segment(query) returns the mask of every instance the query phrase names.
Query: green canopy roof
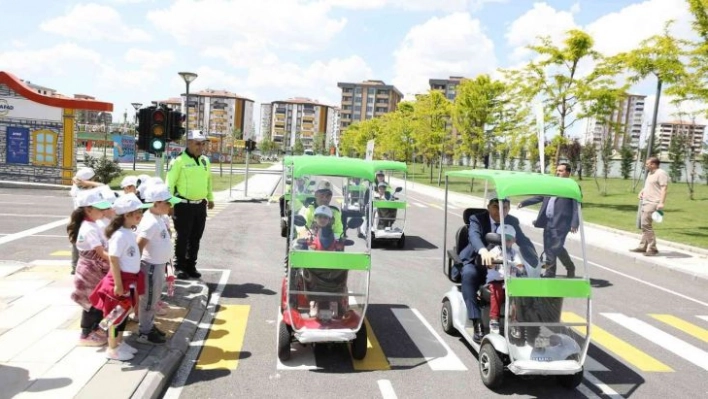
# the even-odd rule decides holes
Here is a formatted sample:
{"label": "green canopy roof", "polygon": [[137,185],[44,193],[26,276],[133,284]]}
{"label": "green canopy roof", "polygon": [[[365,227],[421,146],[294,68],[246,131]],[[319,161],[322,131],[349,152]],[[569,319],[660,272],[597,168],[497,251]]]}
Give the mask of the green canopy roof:
{"label": "green canopy roof", "polygon": [[308,175],[333,176],[354,177],[370,180],[375,180],[375,170],[372,164],[368,161],[360,159],[343,157],[325,156],[316,155],[314,156],[300,156],[294,157],[290,160],[286,158],[284,161],[287,166],[290,161],[293,169],[293,176],[296,178]]}
{"label": "green canopy roof", "polygon": [[407,164],[403,162],[387,160],[373,160],[369,162],[371,162],[376,170],[387,170],[400,171],[407,172]]}
{"label": "green canopy roof", "polygon": [[502,198],[506,198],[524,195],[535,195],[554,196],[574,199],[582,203],[582,193],[579,186],[575,180],[568,178],[563,178],[537,173],[508,171],[502,170],[478,169],[446,172],[446,176],[453,177],[459,177],[473,179],[483,179],[493,184],[498,196]]}

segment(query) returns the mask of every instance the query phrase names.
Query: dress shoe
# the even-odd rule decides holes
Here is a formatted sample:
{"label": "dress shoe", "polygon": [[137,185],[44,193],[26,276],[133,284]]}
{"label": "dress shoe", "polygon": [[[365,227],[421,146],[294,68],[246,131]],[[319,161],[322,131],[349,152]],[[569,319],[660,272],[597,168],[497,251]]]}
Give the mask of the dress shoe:
{"label": "dress shoe", "polygon": [[628,250],[631,252],[640,253],[644,253],[646,252],[646,248],[639,247]]}
{"label": "dress shoe", "polygon": [[197,279],[201,278],[202,274],[198,272],[195,270],[193,271],[189,271],[188,273],[189,277],[196,279]]}
{"label": "dress shoe", "polygon": [[567,278],[574,278],[575,276],[575,269],[568,269],[567,272]]}
{"label": "dress shoe", "polygon": [[187,280],[190,278],[190,275],[187,273],[183,271],[178,271],[176,275],[176,276],[178,279]]}
{"label": "dress shoe", "polygon": [[483,327],[481,321],[478,319],[474,319],[473,322],[474,335],[473,336],[473,341],[477,343],[480,343],[484,335]]}
{"label": "dress shoe", "polygon": [[644,253],[644,256],[653,257],[658,255],[658,251],[648,251]]}

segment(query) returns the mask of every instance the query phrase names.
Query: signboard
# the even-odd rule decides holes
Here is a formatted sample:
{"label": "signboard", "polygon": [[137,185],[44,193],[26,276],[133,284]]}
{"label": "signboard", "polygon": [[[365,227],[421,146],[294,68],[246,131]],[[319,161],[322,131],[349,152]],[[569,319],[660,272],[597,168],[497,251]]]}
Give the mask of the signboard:
{"label": "signboard", "polygon": [[369,161],[372,160],[373,160],[374,148],[375,140],[372,139],[367,142],[366,152],[366,156],[365,159]]}
{"label": "signboard", "polygon": [[133,136],[127,136],[114,134],[112,135],[113,145],[113,157],[114,161],[121,162],[133,162],[135,151],[135,141]]}
{"label": "signboard", "polygon": [[53,107],[37,103],[23,98],[13,97],[0,97],[0,119],[4,118],[42,120],[58,122],[62,120],[62,108]]}
{"label": "signboard", "polygon": [[15,126],[8,126],[6,132],[7,136],[6,154],[6,163],[11,164],[29,164],[29,129]]}
{"label": "signboard", "polygon": [[245,148],[245,140],[235,140],[234,143],[234,148]]}

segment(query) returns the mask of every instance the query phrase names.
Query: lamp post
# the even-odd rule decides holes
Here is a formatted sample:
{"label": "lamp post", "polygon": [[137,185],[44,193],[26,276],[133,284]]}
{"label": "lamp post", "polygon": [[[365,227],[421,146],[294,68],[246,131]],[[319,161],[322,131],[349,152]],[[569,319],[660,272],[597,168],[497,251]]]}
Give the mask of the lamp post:
{"label": "lamp post", "polygon": [[109,118],[111,118],[111,114],[107,112],[103,112],[98,116],[103,120],[104,124],[104,158],[108,157],[107,156],[108,137],[109,125]]}
{"label": "lamp post", "polygon": [[188,72],[177,72],[182,77],[186,84],[186,89],[185,112],[185,130],[188,135],[189,129],[189,91],[190,83],[194,81],[198,76],[196,73]]}
{"label": "lamp post", "polygon": [[137,170],[136,169],[137,147],[137,123],[138,111],[142,105],[142,103],[134,102],[135,103],[131,103],[135,111],[134,120],[134,140],[133,147],[134,145],[133,164],[133,171]]}

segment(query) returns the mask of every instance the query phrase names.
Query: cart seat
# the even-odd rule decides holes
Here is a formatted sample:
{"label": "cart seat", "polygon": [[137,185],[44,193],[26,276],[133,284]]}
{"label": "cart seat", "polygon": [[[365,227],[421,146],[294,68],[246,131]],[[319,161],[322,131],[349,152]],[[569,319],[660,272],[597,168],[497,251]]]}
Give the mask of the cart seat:
{"label": "cart seat", "polygon": [[455,238],[455,246],[452,248],[447,250],[447,264],[445,269],[445,273],[452,282],[459,284],[461,281],[461,270],[463,266],[463,263],[459,256],[461,252],[469,243],[469,221],[471,216],[486,211],[486,208],[468,208],[463,211],[463,225],[457,230]]}

